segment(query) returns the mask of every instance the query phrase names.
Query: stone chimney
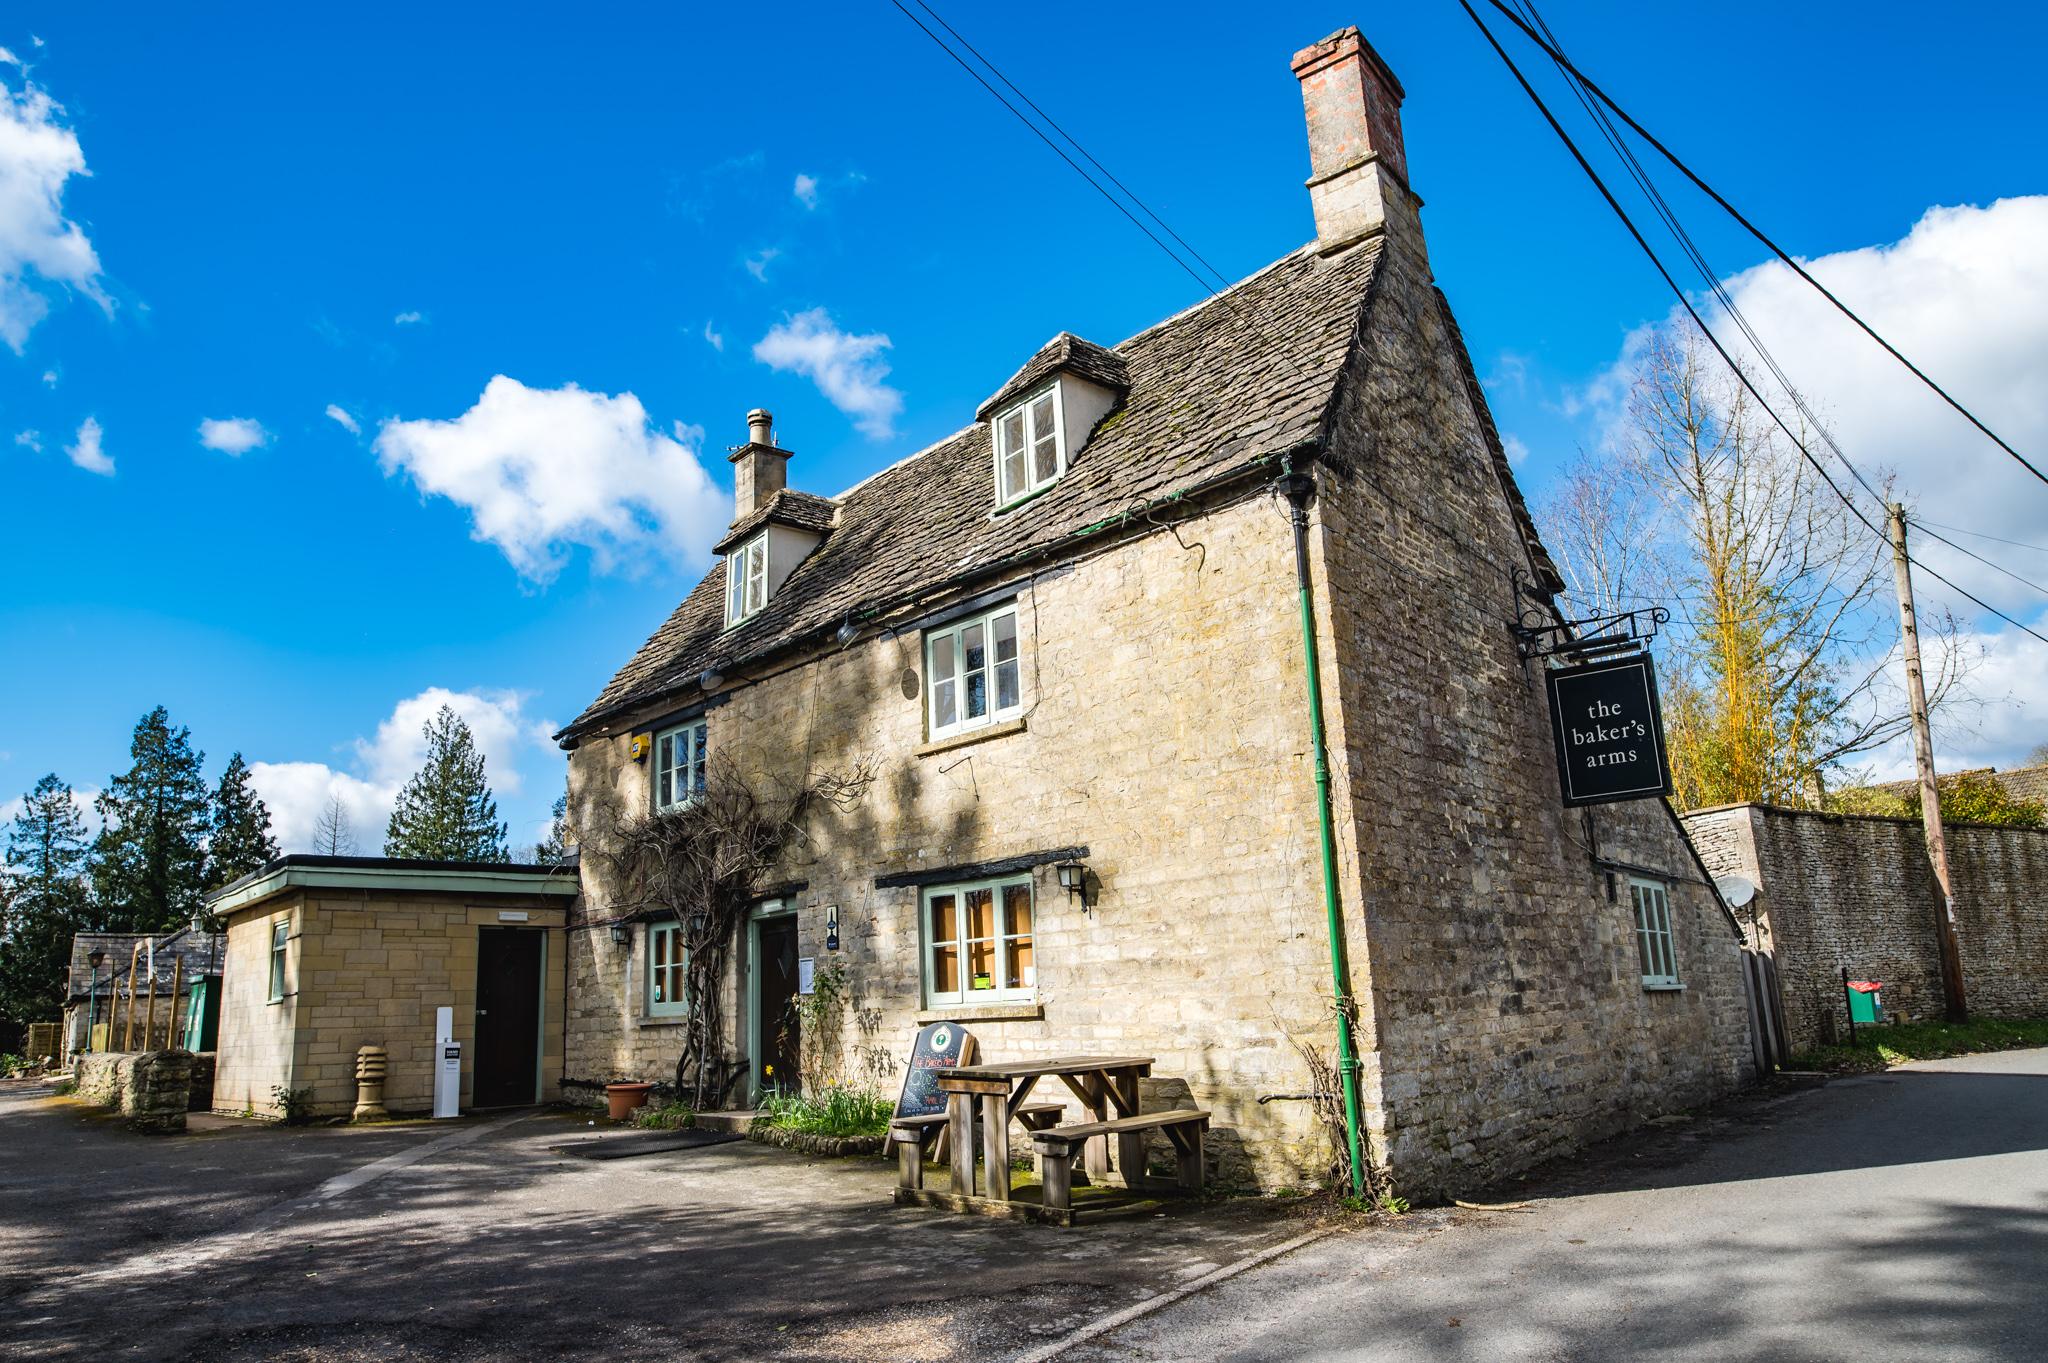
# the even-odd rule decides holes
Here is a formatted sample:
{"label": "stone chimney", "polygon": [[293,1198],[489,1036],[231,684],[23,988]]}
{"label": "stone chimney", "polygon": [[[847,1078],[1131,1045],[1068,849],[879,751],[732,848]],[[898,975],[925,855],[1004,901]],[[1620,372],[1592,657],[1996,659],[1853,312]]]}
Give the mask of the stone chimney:
{"label": "stone chimney", "polygon": [[1291,65],[1301,84],[1313,172],[1306,183],[1311,195],[1319,246],[1330,251],[1394,227],[1393,235],[1420,250],[1419,201],[1410,189],[1399,112],[1405,93],[1390,69],[1354,27],[1349,27],[1295,54]]}
{"label": "stone chimney", "polygon": [[754,409],[747,414],[749,441],[731,451],[729,458],[735,467],[735,524],[766,503],[787,485],[787,463],[791,452],[773,445],[773,416],[765,409]]}

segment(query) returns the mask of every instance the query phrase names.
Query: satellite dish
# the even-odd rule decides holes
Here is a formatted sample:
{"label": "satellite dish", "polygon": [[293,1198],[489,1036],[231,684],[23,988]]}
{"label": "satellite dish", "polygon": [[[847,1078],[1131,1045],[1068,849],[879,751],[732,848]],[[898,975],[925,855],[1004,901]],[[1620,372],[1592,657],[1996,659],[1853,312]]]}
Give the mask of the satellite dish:
{"label": "satellite dish", "polygon": [[1730,875],[1716,878],[1714,883],[1724,901],[1731,907],[1737,908],[1747,905],[1755,896],[1758,890],[1757,885],[1746,877],[1739,875]]}

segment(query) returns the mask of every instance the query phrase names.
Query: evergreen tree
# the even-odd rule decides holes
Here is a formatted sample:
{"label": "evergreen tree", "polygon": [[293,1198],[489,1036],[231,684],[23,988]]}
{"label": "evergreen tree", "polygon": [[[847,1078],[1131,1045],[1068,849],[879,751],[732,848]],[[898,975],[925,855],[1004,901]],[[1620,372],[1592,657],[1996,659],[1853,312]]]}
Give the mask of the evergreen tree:
{"label": "evergreen tree", "polygon": [[69,786],[52,774],[39,779],[10,828],[6,842],[6,871],[0,896],[5,902],[4,919],[0,919],[0,1016],[24,1022],[57,1018],[72,936],[89,924],[89,906],[84,875],[87,852],[86,830]]}
{"label": "evergreen tree", "polygon": [[159,705],[138,722],[131,744],[132,768],[113,778],[96,803],[104,824],[90,851],[90,873],[97,914],[105,930],[148,933],[173,931],[195,921],[207,886],[205,840],[209,830],[210,798],[201,770],[202,756],[191,747],[189,729],[171,726],[166,710]]}
{"label": "evergreen tree", "polygon": [[451,707],[444,705],[422,729],[429,743],[425,763],[401,791],[387,829],[385,856],[475,862],[503,862],[510,860],[505,841],[506,825],[497,821],[497,809],[485,773],[485,758],[476,748],[470,729]]}
{"label": "evergreen tree", "polygon": [[533,862],[545,865],[559,863],[567,854],[569,843],[567,820],[567,800],[566,793],[558,797],[552,808],[552,819],[545,838],[533,847]]}
{"label": "evergreen tree", "polygon": [[215,889],[259,868],[279,855],[279,848],[272,837],[269,811],[251,784],[248,769],[239,751],[233,754],[214,793],[211,830],[207,848],[209,880]]}

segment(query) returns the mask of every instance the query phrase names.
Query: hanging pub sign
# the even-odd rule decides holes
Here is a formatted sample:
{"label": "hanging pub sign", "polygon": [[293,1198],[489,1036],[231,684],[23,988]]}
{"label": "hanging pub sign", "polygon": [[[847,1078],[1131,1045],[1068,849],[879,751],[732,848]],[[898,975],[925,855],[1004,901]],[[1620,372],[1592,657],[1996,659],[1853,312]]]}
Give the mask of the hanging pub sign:
{"label": "hanging pub sign", "polygon": [[1670,794],[1672,788],[1652,660],[1647,652],[1620,659],[1550,671],[1546,674],[1554,740],[1564,805],[1577,806],[1632,800]]}

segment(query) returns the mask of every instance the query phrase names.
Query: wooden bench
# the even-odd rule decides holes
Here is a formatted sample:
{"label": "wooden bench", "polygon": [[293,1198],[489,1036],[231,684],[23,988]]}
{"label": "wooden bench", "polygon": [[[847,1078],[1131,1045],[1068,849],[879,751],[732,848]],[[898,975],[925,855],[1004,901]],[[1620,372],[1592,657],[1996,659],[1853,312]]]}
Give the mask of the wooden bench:
{"label": "wooden bench", "polygon": [[1133,1137],[1129,1142],[1120,1141],[1120,1168],[1126,1188],[1137,1189],[1145,1179],[1141,1159],[1132,1159],[1132,1152],[1142,1148],[1135,1138],[1149,1130],[1162,1131],[1174,1145],[1178,1160],[1177,1182],[1184,1190],[1199,1190],[1204,1182],[1204,1142],[1211,1114],[1196,1110],[1172,1110],[1092,1122],[1033,1130],[1032,1139],[1040,1160],[1043,1207],[1065,1211],[1071,1210],[1072,1165],[1091,1139],[1102,1136]]}
{"label": "wooden bench", "polygon": [[[947,1113],[926,1116],[894,1117],[890,1123],[889,1138],[896,1149],[899,1166],[899,1186],[916,1190],[923,1186],[923,1164],[934,1141],[944,1136],[950,1119]],[[1065,1109],[1061,1103],[1022,1104],[1012,1115],[1027,1131],[1036,1132],[1055,1127]]]}

